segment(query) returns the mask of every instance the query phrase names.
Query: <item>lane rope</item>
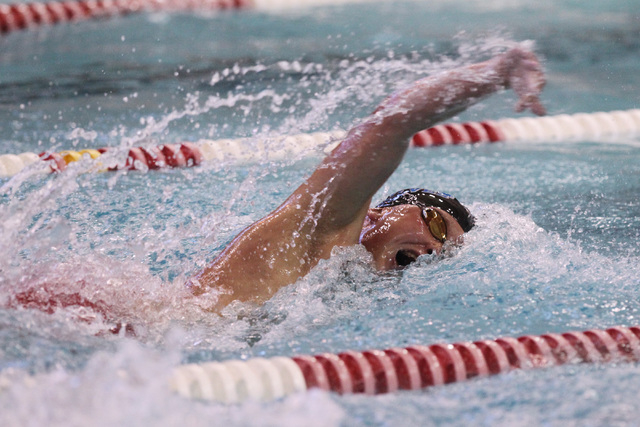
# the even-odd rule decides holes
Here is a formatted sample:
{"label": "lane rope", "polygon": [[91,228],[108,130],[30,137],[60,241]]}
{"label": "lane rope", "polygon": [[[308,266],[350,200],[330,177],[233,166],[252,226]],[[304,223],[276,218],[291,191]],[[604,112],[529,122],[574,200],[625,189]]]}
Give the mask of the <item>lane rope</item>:
{"label": "lane rope", "polygon": [[264,11],[287,10],[330,5],[379,1],[380,0],[306,0],[302,2],[298,0],[68,0],[64,1],[32,2],[7,4],[0,4],[0,34],[6,34],[22,30],[35,29],[39,27],[67,23],[110,18],[137,13],[194,11],[222,11],[250,9]]}
{"label": "lane rope", "polygon": [[72,0],[68,1],[33,2],[27,3],[0,4],[0,33],[5,34],[20,30],[32,29],[43,26],[128,15],[134,13],[168,11],[211,10],[224,10],[250,8],[254,7],[254,0],[115,0]]}
{"label": "lane rope", "polygon": [[[634,137],[640,135],[640,108],[623,111],[569,114],[541,117],[509,118],[492,121],[441,124],[419,132],[411,140],[412,147],[431,147],[450,145],[519,141],[542,141],[557,142],[617,137]],[[156,147],[135,147],[128,150],[127,156],[123,163],[106,165],[96,170],[153,170],[163,168],[189,167],[196,166],[204,162],[250,162],[275,161],[299,157],[321,147],[328,153],[347,135],[344,131],[334,131],[270,138],[261,141],[254,138],[211,140],[202,140],[196,143],[188,142],[161,145]],[[58,172],[64,170],[68,164],[86,158],[95,160],[103,153],[115,148],[74,150],[54,152],[10,154],[0,155],[0,178],[11,177],[35,162],[34,170],[49,172]]]}
{"label": "lane rope", "polygon": [[174,369],[170,381],[170,388],[185,398],[228,403],[238,403],[248,400],[268,401],[313,388],[317,388],[342,394],[361,393],[370,395],[394,392],[398,390],[414,390],[503,373],[516,369],[532,369],[579,363],[615,363],[640,361],[640,326],[628,327],[614,327],[604,330],[591,329],[583,332],[551,333],[538,336],[527,335],[516,338],[503,338],[451,344],[436,344],[429,346],[414,345],[409,347],[358,352],[350,351],[338,354],[250,359],[246,361],[229,361],[182,365]]}

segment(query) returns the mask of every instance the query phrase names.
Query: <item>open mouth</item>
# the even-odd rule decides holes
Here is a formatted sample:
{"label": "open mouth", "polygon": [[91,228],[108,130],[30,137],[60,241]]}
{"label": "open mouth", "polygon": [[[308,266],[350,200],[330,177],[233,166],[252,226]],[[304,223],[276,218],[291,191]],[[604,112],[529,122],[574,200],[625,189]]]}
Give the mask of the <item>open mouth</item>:
{"label": "open mouth", "polygon": [[406,250],[401,250],[396,253],[395,260],[398,267],[405,267],[414,262],[418,259],[419,256],[420,255],[412,251]]}

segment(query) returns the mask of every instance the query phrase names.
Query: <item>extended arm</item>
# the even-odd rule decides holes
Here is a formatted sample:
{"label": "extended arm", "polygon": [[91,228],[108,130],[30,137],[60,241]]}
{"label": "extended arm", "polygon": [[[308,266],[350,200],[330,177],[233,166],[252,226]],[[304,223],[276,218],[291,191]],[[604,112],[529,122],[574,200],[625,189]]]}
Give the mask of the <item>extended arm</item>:
{"label": "extended arm", "polygon": [[539,101],[538,96],[544,85],[543,73],[535,55],[523,49],[516,48],[487,61],[453,70],[417,81],[408,88],[389,97],[362,123],[351,130],[345,139],[323,162],[303,186],[294,193],[323,194],[325,199],[320,216],[328,229],[336,229],[351,223],[400,163],[408,147],[410,137],[416,133],[458,113],[487,96],[505,88],[512,88],[520,98],[515,110],[529,109],[536,114],[543,115],[545,110]]}
{"label": "extended arm", "polygon": [[234,300],[261,302],[270,297],[280,288],[307,274],[321,259],[328,258],[333,247],[357,244],[362,226],[371,198],[401,162],[413,134],[457,113],[484,97],[504,88],[514,88],[520,99],[516,110],[528,108],[539,115],[545,112],[537,98],[544,84],[542,72],[536,57],[530,52],[516,48],[491,60],[461,68],[418,81],[405,90],[391,96],[381,103],[374,113],[350,131],[344,141],[321,163],[308,180],[304,183],[275,211],[246,229],[206,268],[190,281],[195,294],[205,293],[207,286],[216,287],[223,292],[211,309],[216,310]]}

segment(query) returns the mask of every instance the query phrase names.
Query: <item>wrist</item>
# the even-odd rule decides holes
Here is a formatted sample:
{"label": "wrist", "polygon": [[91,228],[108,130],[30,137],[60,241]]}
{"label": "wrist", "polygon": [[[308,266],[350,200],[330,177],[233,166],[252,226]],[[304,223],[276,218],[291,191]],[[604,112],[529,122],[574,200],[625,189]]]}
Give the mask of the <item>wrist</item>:
{"label": "wrist", "polygon": [[490,65],[496,75],[496,85],[502,89],[509,89],[511,85],[510,79],[512,71],[514,67],[514,59],[512,56],[512,50],[503,54],[497,56],[489,60]]}

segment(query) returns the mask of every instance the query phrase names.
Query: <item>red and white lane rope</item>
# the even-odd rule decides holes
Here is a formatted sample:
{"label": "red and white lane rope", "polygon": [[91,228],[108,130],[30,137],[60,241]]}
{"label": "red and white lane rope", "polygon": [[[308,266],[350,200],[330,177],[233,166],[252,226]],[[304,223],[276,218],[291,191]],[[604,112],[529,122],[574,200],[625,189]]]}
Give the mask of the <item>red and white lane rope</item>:
{"label": "red and white lane rope", "polygon": [[170,381],[172,389],[184,397],[229,403],[235,403],[247,400],[270,400],[313,388],[317,388],[342,394],[352,393],[377,394],[394,392],[398,390],[414,390],[507,372],[516,369],[528,369],[555,366],[570,363],[640,362],[640,327],[614,327],[606,330],[588,330],[583,332],[551,333],[538,336],[528,335],[517,338],[508,338],[426,346],[417,345],[401,348],[309,356],[258,358],[245,361],[231,361],[184,365],[175,369]]}
{"label": "red and white lane rope", "polygon": [[6,33],[48,25],[118,16],[141,12],[188,10],[220,10],[250,8],[254,6],[254,0],[71,0],[67,1],[33,2],[26,3],[0,4],[0,33]]}
{"label": "red and white lane rope", "polygon": [[508,118],[495,121],[490,121],[444,124],[435,126],[417,133],[412,139],[412,145],[419,147],[484,142],[511,141],[525,140],[530,141],[561,141],[599,138],[611,136],[632,135],[640,135],[640,108],[623,111],[569,114],[540,117]]}
{"label": "red and white lane rope", "polygon": [[30,2],[9,4],[0,4],[0,33],[5,34],[20,30],[31,29],[46,25],[50,25],[121,16],[136,13],[150,12],[204,10],[202,11],[253,9],[266,11],[273,10],[285,10],[316,6],[373,1],[377,0],[223,0],[68,0],[64,1]]}
{"label": "red and white lane rope", "polygon": [[[411,141],[413,147],[428,147],[455,144],[487,143],[501,141],[553,141],[589,140],[611,137],[634,137],[640,135],[640,108],[626,111],[587,113],[530,118],[509,118],[493,121],[441,124],[417,133]],[[257,141],[253,139],[242,139],[206,140],[195,143],[166,144],[158,147],[129,149],[126,161],[118,165],[107,165],[102,169],[109,170],[131,169],[136,170],[158,169],[165,167],[182,167],[195,166],[204,161],[226,162],[230,161],[253,162],[278,160],[302,155],[318,147],[325,146],[325,151],[331,150],[345,135],[344,130],[330,133],[319,133],[288,136],[267,141]],[[92,150],[87,149],[79,151],[47,152],[38,154],[28,153],[0,155],[0,177],[11,177],[32,163],[39,163],[41,171],[61,171],[70,163],[86,157],[95,159],[107,149]]]}
{"label": "red and white lane rope", "polygon": [[[340,139],[345,135],[343,131],[329,133],[319,133],[288,136],[271,141],[257,141],[250,139],[203,140],[196,143],[186,142],[149,147],[135,147],[128,150],[127,157],[123,162],[111,164],[103,164],[101,160],[96,160],[99,165],[95,170],[103,171],[130,170],[152,170],[164,168],[194,167],[205,161],[213,161],[222,162],[227,161],[246,162],[273,161],[300,156],[328,142]],[[47,173],[63,171],[71,163],[85,159],[97,159],[110,148],[67,150],[59,152],[43,152],[39,154],[27,152],[16,155],[12,154],[0,155],[0,178],[10,177],[18,173],[28,166],[32,166],[34,171]]]}

